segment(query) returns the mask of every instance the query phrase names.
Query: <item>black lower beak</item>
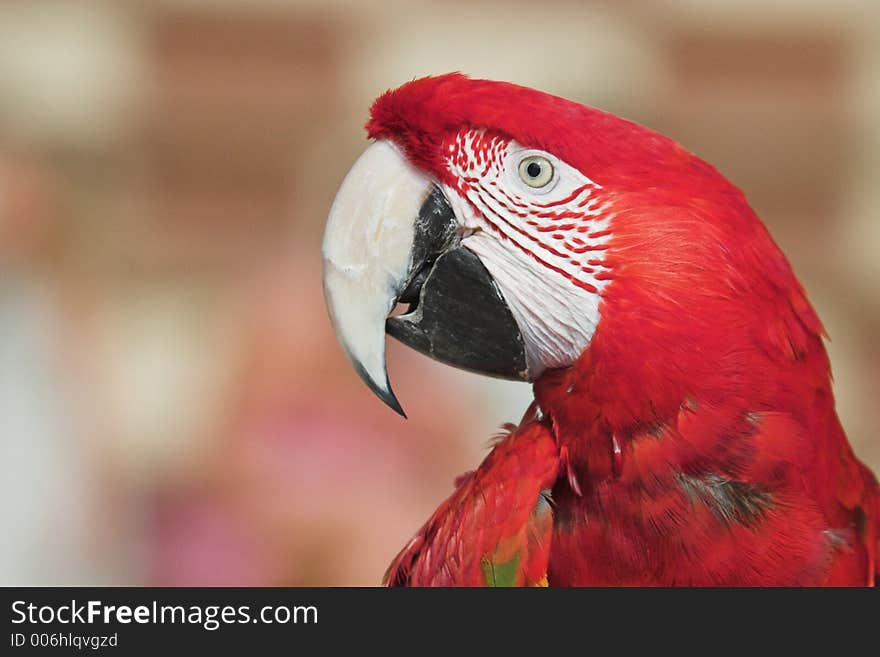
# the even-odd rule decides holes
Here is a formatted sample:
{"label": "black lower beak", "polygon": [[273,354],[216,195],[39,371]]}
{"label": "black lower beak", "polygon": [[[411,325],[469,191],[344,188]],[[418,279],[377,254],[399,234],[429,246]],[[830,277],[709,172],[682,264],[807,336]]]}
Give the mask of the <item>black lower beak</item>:
{"label": "black lower beak", "polygon": [[405,344],[437,360],[463,369],[501,378],[525,380],[528,374],[524,341],[519,328],[492,276],[475,254],[459,244],[454,214],[441,190],[435,187],[422,206],[416,226],[412,263],[408,282],[397,301],[411,304],[408,314],[391,317],[386,320],[386,332]]}

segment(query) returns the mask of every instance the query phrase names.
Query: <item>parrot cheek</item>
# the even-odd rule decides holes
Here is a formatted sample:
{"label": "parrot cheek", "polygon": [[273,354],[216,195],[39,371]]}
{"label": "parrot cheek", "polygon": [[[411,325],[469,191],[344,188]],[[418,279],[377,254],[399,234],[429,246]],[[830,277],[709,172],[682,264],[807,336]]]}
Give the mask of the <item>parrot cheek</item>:
{"label": "parrot cheek", "polygon": [[590,343],[600,318],[599,307],[601,298],[598,292],[578,287],[557,271],[542,266],[522,251],[497,238],[487,231],[479,231],[465,238],[461,245],[477,255],[505,301],[505,306],[520,330],[525,349],[528,380],[535,381],[545,370],[568,367],[577,360]]}

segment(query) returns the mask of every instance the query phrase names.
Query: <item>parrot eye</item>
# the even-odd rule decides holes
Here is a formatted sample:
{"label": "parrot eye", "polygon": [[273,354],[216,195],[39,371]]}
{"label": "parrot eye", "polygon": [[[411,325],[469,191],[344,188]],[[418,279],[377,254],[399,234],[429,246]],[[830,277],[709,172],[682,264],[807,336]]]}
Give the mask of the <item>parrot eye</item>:
{"label": "parrot eye", "polygon": [[518,170],[521,180],[530,187],[535,188],[541,188],[547,185],[553,180],[554,174],[554,169],[552,164],[547,158],[540,156],[533,155],[525,158],[519,163]]}

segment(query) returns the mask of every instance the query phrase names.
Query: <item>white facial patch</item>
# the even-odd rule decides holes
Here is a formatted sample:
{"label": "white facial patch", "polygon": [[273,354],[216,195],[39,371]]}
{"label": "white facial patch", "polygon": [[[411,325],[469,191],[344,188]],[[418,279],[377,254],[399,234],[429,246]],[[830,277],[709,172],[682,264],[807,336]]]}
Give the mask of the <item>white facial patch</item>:
{"label": "white facial patch", "polygon": [[[600,294],[607,282],[608,267],[604,263],[604,250],[612,235],[608,229],[612,216],[609,203],[600,198],[601,186],[556,157],[477,130],[460,134],[449,156],[449,168],[458,180],[458,186],[443,189],[468,236],[461,243],[479,257],[497,283],[525,339],[530,378],[537,378],[545,369],[572,365],[589,344],[599,321]],[[535,161],[552,165],[553,172],[548,182],[536,188],[523,179],[528,163]],[[536,168],[541,183],[547,177]]]}

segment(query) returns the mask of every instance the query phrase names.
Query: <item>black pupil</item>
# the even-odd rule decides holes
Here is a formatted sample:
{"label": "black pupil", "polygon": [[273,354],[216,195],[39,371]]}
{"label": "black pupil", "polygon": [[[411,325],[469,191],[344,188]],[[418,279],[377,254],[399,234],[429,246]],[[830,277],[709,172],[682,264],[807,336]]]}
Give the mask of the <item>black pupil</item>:
{"label": "black pupil", "polygon": [[542,167],[538,162],[532,162],[527,165],[526,170],[528,175],[532,178],[537,178],[541,173]]}

